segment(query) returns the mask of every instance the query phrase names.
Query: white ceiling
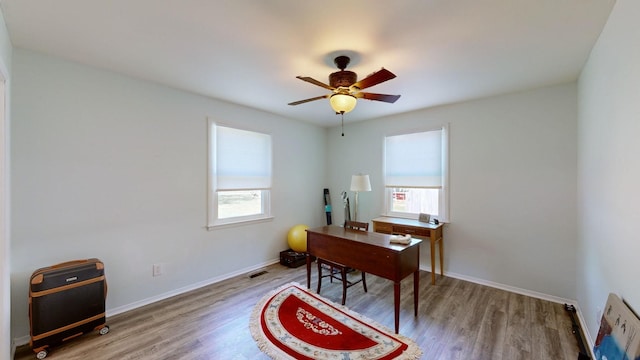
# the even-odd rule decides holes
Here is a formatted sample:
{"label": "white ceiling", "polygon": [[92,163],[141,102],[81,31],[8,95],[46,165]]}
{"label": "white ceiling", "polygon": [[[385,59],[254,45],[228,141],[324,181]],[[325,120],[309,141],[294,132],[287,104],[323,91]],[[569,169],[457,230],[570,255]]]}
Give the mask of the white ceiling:
{"label": "white ceiling", "polygon": [[403,95],[395,104],[361,100],[354,111],[345,115],[345,122],[362,120],[454,102],[576,80],[616,0],[359,0],[339,1],[263,0],[0,0],[0,4],[14,46],[38,51],[211,97],[326,126],[338,125],[339,120],[325,99],[290,107],[289,102],[326,94],[327,90],[294,78],[299,75],[309,76],[328,84],[328,74],[336,70],[332,59],[343,50],[354,56],[348,69],[357,72],[360,79],[384,66],[398,77],[366,90],[371,92]]}

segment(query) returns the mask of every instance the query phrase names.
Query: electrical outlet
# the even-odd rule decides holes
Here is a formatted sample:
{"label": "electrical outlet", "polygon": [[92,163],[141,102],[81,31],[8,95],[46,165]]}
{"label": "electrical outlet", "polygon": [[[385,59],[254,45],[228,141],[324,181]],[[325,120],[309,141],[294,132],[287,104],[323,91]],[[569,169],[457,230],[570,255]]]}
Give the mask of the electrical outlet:
{"label": "electrical outlet", "polygon": [[154,277],[162,275],[162,268],[161,264],[154,264],[152,269],[152,273]]}

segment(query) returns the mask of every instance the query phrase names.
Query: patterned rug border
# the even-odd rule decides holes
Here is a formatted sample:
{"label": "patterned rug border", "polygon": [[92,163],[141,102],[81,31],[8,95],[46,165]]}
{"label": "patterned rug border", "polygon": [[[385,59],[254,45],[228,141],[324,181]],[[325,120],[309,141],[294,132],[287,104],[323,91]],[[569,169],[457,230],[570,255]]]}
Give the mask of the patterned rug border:
{"label": "patterned rug border", "polygon": [[263,296],[255,305],[251,314],[249,326],[251,334],[261,351],[273,359],[279,360],[282,359],[295,359],[280,349],[265,337],[260,325],[261,321],[260,319],[263,307],[272,297],[289,287],[294,286],[320,299],[335,308],[360,321],[365,323],[381,332],[394,337],[407,344],[408,348],[398,357],[395,358],[398,360],[415,360],[420,359],[422,355],[422,351],[414,340],[400,334],[395,334],[392,330],[361,314],[349,309],[348,307],[338,304],[318,294],[314,291],[307,289],[296,282],[289,282],[271,291]]}

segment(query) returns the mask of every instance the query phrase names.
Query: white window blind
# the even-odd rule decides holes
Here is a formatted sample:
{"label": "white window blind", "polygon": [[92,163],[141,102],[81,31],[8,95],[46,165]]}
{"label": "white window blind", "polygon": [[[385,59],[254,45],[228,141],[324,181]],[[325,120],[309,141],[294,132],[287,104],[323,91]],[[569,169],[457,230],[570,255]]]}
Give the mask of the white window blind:
{"label": "white window blind", "polygon": [[214,121],[209,119],[209,156],[208,199],[208,223],[207,227],[210,231],[219,226],[235,226],[242,223],[267,220],[272,218],[270,195],[272,183],[272,141],[270,135],[262,133],[217,125]]}
{"label": "white window blind", "polygon": [[267,189],[271,187],[271,135],[221,126],[212,126],[213,137],[215,140],[213,174],[216,182],[215,187],[216,191],[257,189]]}
{"label": "white window blind", "polygon": [[415,187],[441,189],[444,181],[443,146],[446,142],[443,141],[444,129],[393,136],[386,136],[385,141],[385,187]]}
{"label": "white window blind", "polygon": [[384,140],[384,172],[385,194],[385,211],[388,216],[395,216],[413,218],[417,218],[420,213],[427,213],[433,215],[441,221],[448,222],[448,126],[444,125],[440,129],[398,135],[386,136]]}

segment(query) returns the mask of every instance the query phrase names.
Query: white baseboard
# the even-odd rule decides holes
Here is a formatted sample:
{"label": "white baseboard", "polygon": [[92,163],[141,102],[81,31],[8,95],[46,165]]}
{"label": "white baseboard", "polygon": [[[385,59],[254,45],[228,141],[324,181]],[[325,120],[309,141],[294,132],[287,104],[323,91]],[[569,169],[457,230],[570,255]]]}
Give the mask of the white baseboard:
{"label": "white baseboard", "polygon": [[[274,259],[261,264],[241,269],[231,273],[225,274],[221,276],[212,278],[177,289],[129,304],[106,310],[106,314],[107,318],[125,312],[159,301],[194,290],[240,275],[254,271],[279,262],[279,259]],[[12,352],[14,352],[17,347],[28,344],[30,340],[30,335],[14,338],[12,346]]]}
{"label": "white baseboard", "polygon": [[19,338],[14,338],[12,342],[12,356],[11,358],[13,359],[15,355],[15,350],[19,347],[28,344],[30,340],[30,336],[28,334],[27,336],[17,337]]}
{"label": "white baseboard", "polygon": [[[516,293],[523,295],[553,302],[571,305],[575,307],[578,318],[579,324],[584,335],[586,344],[584,344],[588,349],[591,358],[595,359],[595,356],[593,352],[593,339],[587,328],[585,319],[576,300],[567,299],[547,294],[529,290],[494,282],[459,274],[449,272],[445,272],[444,275],[446,276],[463,280],[486,286]],[[430,272],[431,268],[421,267],[422,270]]]}
{"label": "white baseboard", "polygon": [[578,318],[583,334],[584,334],[586,343],[585,346],[588,347],[589,353],[592,359],[596,359],[595,355],[593,351],[593,348],[595,344],[587,326],[584,325],[586,325],[586,321],[581,310],[580,310],[579,306],[575,305]]}
{"label": "white baseboard", "polygon": [[[13,340],[11,344],[11,350],[10,359],[14,359],[15,358],[15,354],[17,347],[15,344],[15,340]],[[28,340],[27,341],[28,343]]]}
{"label": "white baseboard", "polygon": [[[532,297],[557,303],[567,304],[577,306],[577,302],[574,300],[568,299],[534,291],[516,287],[472,277],[455,273],[445,272],[445,276],[459,279],[499,289]],[[432,270],[425,268],[420,269],[429,272]]]}
{"label": "white baseboard", "polygon": [[106,313],[107,317],[113,316],[122,313],[159,301],[178,295],[204,287],[233,277],[254,271],[279,262],[279,258],[265,262],[261,264],[242,269],[217,277],[209,279],[193,284],[145,299],[136,302],[111,309],[107,309]]}

